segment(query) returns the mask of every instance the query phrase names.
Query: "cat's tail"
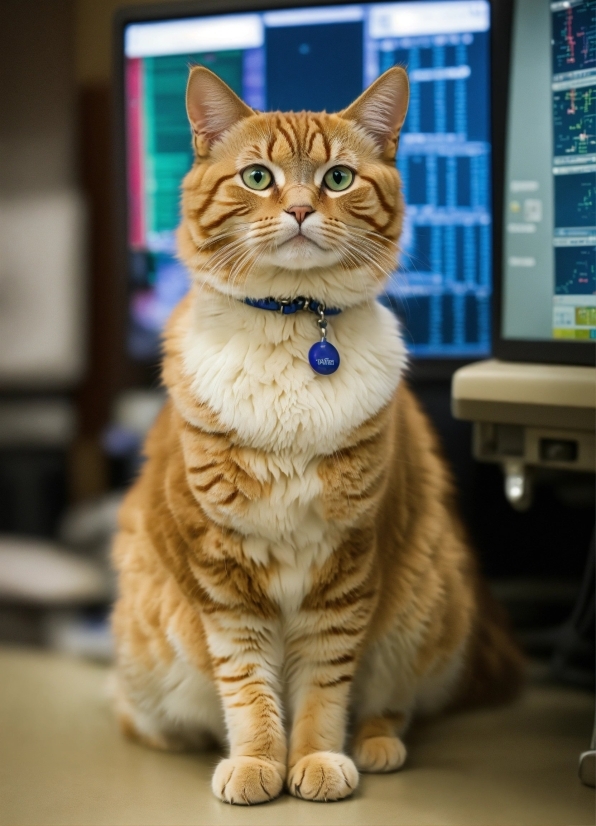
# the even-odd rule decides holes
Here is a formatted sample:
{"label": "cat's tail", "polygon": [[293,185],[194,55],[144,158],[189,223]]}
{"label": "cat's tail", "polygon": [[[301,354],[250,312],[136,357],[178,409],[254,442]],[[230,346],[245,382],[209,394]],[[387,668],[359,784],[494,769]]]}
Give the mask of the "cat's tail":
{"label": "cat's tail", "polygon": [[478,613],[475,627],[469,644],[467,661],[459,691],[454,704],[458,708],[479,705],[495,705],[511,701],[520,693],[525,681],[525,660],[521,650],[514,638],[508,617],[504,609],[497,601],[485,583],[480,580],[477,585],[477,597]]}

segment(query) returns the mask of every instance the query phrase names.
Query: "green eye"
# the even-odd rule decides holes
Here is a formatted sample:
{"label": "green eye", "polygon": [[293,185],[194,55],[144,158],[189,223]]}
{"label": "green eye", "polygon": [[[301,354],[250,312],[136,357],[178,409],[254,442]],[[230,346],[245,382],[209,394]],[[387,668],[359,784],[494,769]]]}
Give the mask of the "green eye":
{"label": "green eye", "polygon": [[342,166],[337,166],[328,170],[324,177],[324,183],[330,190],[337,191],[342,191],[346,189],[352,184],[354,177],[354,173],[349,168]]}
{"label": "green eye", "polygon": [[271,173],[265,166],[254,165],[245,169],[241,174],[243,182],[251,189],[256,190],[263,190],[269,187],[273,180],[273,177]]}

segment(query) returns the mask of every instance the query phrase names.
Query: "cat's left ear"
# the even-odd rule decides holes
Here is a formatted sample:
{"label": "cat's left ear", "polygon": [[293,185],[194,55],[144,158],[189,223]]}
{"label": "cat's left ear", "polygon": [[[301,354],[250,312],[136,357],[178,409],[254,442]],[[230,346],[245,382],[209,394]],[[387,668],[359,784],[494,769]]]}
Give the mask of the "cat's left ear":
{"label": "cat's left ear", "polygon": [[187,85],[186,100],[187,113],[193,131],[195,147],[199,155],[206,155],[213,143],[238,121],[255,113],[215,74],[205,67],[196,66],[191,69]]}
{"label": "cat's left ear", "polygon": [[384,158],[390,160],[395,158],[400,131],[406,116],[409,99],[409,83],[406,71],[401,67],[396,66],[389,69],[376,80],[347,108],[339,113],[342,118],[355,121],[373,137],[381,150]]}

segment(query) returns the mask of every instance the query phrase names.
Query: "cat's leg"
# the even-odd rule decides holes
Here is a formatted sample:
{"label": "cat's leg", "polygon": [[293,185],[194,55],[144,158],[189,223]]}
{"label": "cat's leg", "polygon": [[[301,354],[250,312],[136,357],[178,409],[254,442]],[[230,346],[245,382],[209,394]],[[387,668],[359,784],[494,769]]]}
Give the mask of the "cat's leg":
{"label": "cat's leg", "polygon": [[377,641],[369,643],[363,654],[354,683],[354,688],[351,701],[354,730],[351,747],[351,754],[358,768],[365,772],[389,772],[397,770],[404,764],[407,753],[402,737],[409,723],[415,704],[417,680],[412,668],[412,653],[416,641],[403,629],[396,627]]}
{"label": "cat's leg", "polygon": [[337,800],[349,796],[358,786],[358,772],[352,760],[343,753],[346,731],[349,692],[353,671],[353,654],[345,653],[332,660],[304,663],[304,672],[300,687],[296,690],[294,721],[291,734],[288,767],[288,787],[291,794],[304,799],[315,800]]}
{"label": "cat's leg", "polygon": [[212,779],[212,789],[215,795],[225,802],[246,805],[265,802],[273,799],[281,793],[285,777],[287,747],[280,702],[279,667],[281,656],[277,623],[253,616],[235,614],[231,611],[206,617],[205,626],[216,672],[216,679],[223,706],[229,742],[229,756],[218,763]]}
{"label": "cat's leg", "polygon": [[370,613],[373,592],[366,582],[359,583],[349,576],[342,577],[338,575],[337,581],[320,604],[320,610],[302,610],[296,621],[296,629],[300,633],[288,645],[288,657],[292,663],[289,689],[292,718],[288,766],[288,787],[291,794],[304,799],[324,801],[342,799],[352,794],[358,784],[358,773],[353,761],[344,753],[350,692],[358,655]]}
{"label": "cat's leg", "polygon": [[390,772],[399,769],[405,761],[407,752],[400,735],[406,727],[407,719],[403,712],[386,712],[381,715],[369,717],[358,724],[352,745],[352,755],[357,766],[361,771],[375,773]]}
{"label": "cat's leg", "polygon": [[416,649],[416,634],[410,634],[403,628],[397,627],[370,646],[363,657],[355,683],[352,705],[355,721],[351,753],[359,769],[368,772],[389,772],[397,770],[404,764],[407,754],[402,738],[413,713],[435,713],[447,706],[453,694],[453,688],[461,671],[462,657],[459,649],[440,667],[425,675],[416,675],[413,668]]}

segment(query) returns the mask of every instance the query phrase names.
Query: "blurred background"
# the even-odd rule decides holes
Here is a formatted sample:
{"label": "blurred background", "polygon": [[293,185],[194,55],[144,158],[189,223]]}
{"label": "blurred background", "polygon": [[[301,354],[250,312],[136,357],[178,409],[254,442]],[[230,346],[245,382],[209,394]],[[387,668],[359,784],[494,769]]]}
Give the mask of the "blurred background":
{"label": "blurred background", "polygon": [[[128,280],[117,245],[123,218],[117,206],[124,183],[116,165],[111,39],[116,0],[4,0],[0,6],[0,416],[0,642],[48,648],[78,656],[107,660],[112,656],[108,620],[114,585],[109,568],[109,550],[121,495],[140,468],[142,440],[163,400],[157,360],[139,364],[126,355]],[[439,432],[459,486],[461,509],[492,587],[509,608],[518,632],[531,653],[548,659],[554,653],[555,630],[569,617],[578,594],[594,524],[594,475],[570,472],[539,476],[532,506],[524,512],[514,510],[505,498],[500,466],[475,462],[471,449],[471,425],[450,416],[450,376],[428,378],[414,367],[411,381]],[[579,657],[573,678],[589,685],[594,675]]]}

